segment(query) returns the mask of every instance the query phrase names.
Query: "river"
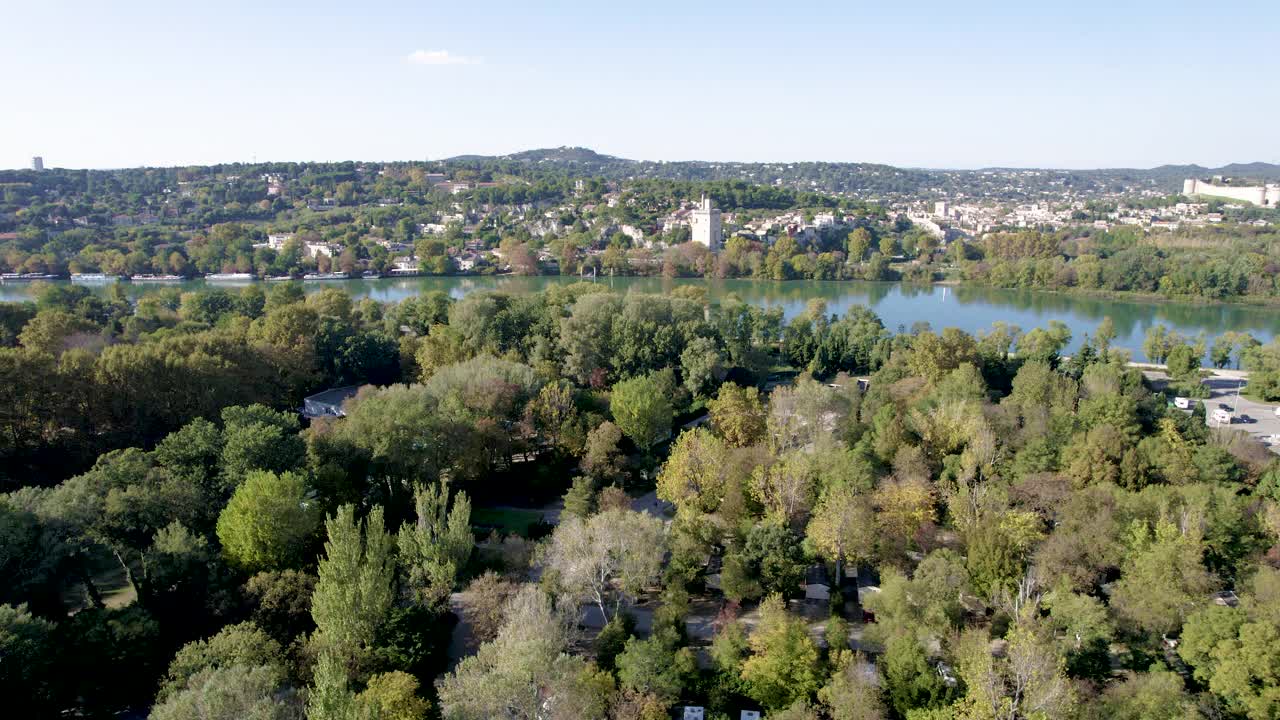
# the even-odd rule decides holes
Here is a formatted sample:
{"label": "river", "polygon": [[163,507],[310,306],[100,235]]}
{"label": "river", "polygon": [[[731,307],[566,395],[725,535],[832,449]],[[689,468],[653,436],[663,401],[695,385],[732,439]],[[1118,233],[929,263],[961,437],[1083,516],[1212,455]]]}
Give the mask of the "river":
{"label": "river", "polygon": [[[1072,349],[1106,317],[1110,316],[1118,333],[1113,345],[1131,350],[1135,360],[1146,360],[1140,349],[1147,328],[1160,323],[1190,337],[1204,330],[1211,338],[1226,331],[1248,332],[1264,343],[1280,334],[1280,309],[1243,305],[1161,303],[1020,290],[854,281],[802,281],[718,280],[650,278],[602,278],[595,281],[619,291],[662,293],[682,285],[705,286],[713,301],[731,294],[756,305],[782,308],[788,318],[800,313],[813,298],[826,301],[828,312],[841,314],[852,305],[868,305],[891,330],[910,329],[916,322],[927,322],[936,330],[953,326],[974,334],[999,320],[1028,330],[1058,319],[1073,330]],[[473,277],[423,277],[302,283],[308,292],[327,287],[343,288],[358,298],[369,297],[382,301],[397,301],[421,293],[439,290],[457,299],[473,291],[496,290],[512,293],[534,292],[555,284],[576,282],[578,278],[556,277],[481,276]],[[211,286],[234,290],[244,284],[207,284],[202,279],[175,284],[123,284],[132,298],[167,286],[186,291]],[[35,292],[32,284],[14,283],[0,285],[0,301],[30,300]],[[105,286],[95,286],[94,292],[105,293]]]}

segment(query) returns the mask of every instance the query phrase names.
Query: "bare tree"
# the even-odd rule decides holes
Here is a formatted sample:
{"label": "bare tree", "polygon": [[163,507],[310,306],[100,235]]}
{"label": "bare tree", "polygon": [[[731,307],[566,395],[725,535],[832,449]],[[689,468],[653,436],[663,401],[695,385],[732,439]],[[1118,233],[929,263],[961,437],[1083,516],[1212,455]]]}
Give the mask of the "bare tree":
{"label": "bare tree", "polygon": [[660,573],[665,547],[665,531],[662,521],[648,514],[627,510],[611,509],[586,519],[570,518],[563,522],[554,533],[545,561],[546,568],[555,574],[557,582],[566,595],[595,604],[606,619],[616,613],[625,597],[633,596],[653,582]]}
{"label": "bare tree", "polygon": [[567,653],[570,636],[569,617],[554,605],[548,596],[537,587],[530,585],[520,589],[507,604],[503,626],[495,639],[482,645],[476,655],[464,659],[454,672],[441,679],[438,686],[442,716],[448,720],[486,720],[493,718],[512,720],[541,720],[557,717],[554,710],[573,695],[578,681],[589,668],[584,661]]}
{"label": "bare tree", "polygon": [[1027,720],[1031,718],[1051,720],[1068,716],[1075,704],[1075,693],[1064,669],[1064,662],[1048,639],[1042,637],[1030,623],[1024,622],[1011,631],[1008,643],[1003,652],[994,651],[985,633],[969,632],[962,640],[961,673],[968,691],[972,717],[993,720]]}

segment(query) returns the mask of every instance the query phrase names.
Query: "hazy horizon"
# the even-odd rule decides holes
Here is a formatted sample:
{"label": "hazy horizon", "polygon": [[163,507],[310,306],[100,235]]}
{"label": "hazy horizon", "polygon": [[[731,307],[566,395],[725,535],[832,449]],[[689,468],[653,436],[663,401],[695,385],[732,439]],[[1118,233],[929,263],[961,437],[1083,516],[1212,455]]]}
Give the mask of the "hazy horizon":
{"label": "hazy horizon", "polygon": [[26,167],[37,154],[51,167],[106,168],[206,165],[233,162],[441,159],[462,154],[496,155],[574,144],[624,158],[721,162],[860,162],[933,169],[1023,168],[1052,169],[1149,168],[1172,163],[1216,167],[1235,162],[1280,162],[1280,148],[1265,119],[1280,116],[1280,94],[1271,91],[1280,67],[1272,48],[1280,46],[1280,3],[1243,0],[1221,17],[1191,3],[1078,3],[1033,7],[1001,0],[977,4],[926,2],[907,7],[819,2],[776,4],[655,2],[631,8],[570,1],[548,8],[509,2],[474,5],[376,0],[358,7],[336,2],[260,4],[236,0],[205,7],[143,1],[108,5],[2,0],[10,33],[0,48],[12,110],[0,115],[0,167]]}
{"label": "hazy horizon", "polygon": [[[965,167],[921,166],[861,160],[805,159],[759,160],[686,158],[634,158],[580,145],[551,147],[523,148],[508,152],[486,153],[463,152],[448,157],[430,158],[380,158],[288,159],[267,158],[223,160],[210,162],[147,165],[127,165],[88,167],[59,165],[47,156],[41,156],[46,170],[90,170],[101,171],[156,168],[206,167],[223,165],[277,163],[339,163],[343,162],[378,163],[444,162],[461,157],[505,157],[527,152],[546,151],[567,148],[588,150],[620,160],[657,163],[714,163],[737,164],[792,164],[815,163],[850,164],[872,164],[890,166],[898,169],[940,172],[972,172],[988,170],[1028,170],[1067,171],[1152,170],[1162,167],[1198,166],[1209,171],[1231,165],[1246,165],[1260,163],[1280,166],[1280,163],[1263,160],[1237,160],[1215,165],[1191,162],[1168,162],[1142,167],[1116,165],[1088,167],[1071,167],[988,165]],[[28,163],[21,165],[0,167],[0,171],[30,169],[30,157]]]}

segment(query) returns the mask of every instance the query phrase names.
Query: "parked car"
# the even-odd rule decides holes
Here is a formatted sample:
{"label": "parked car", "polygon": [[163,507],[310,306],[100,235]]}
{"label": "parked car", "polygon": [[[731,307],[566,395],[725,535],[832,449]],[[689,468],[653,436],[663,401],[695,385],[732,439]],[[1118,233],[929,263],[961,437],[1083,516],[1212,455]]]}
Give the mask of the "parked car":
{"label": "parked car", "polygon": [[1230,424],[1233,420],[1232,414],[1221,406],[1214,410],[1212,416],[1213,421],[1218,424]]}
{"label": "parked car", "polygon": [[1179,409],[1189,409],[1191,405],[1190,399],[1185,397],[1174,397],[1174,405]]}
{"label": "parked car", "polygon": [[1280,406],[1276,407],[1274,413],[1277,417],[1280,417]]}
{"label": "parked car", "polygon": [[1238,420],[1243,423],[1253,423],[1257,421],[1247,414],[1242,414],[1238,416]]}

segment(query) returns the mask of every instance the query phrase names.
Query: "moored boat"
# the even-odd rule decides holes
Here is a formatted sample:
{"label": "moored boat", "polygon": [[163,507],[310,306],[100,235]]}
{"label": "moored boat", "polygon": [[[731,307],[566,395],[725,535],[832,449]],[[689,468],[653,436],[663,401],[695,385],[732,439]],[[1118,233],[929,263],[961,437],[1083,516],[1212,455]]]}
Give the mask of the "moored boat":
{"label": "moored boat", "polygon": [[185,279],[180,275],[163,274],[143,274],[139,275],[134,275],[130,277],[131,282],[140,283],[172,283],[181,282]]}
{"label": "moored boat", "polygon": [[73,283],[84,284],[98,284],[114,282],[118,280],[118,276],[101,273],[74,273],[69,277]]}
{"label": "moored boat", "polygon": [[26,282],[42,280],[53,280],[57,279],[57,275],[42,273],[4,273],[0,275],[0,282]]}

